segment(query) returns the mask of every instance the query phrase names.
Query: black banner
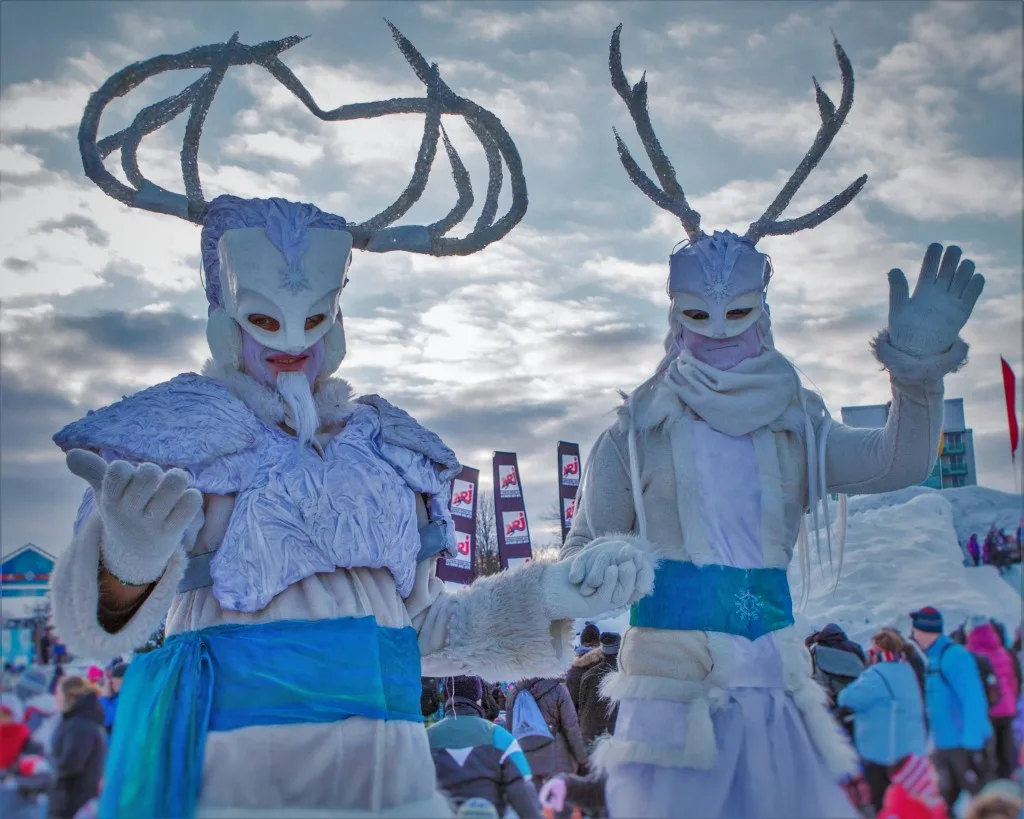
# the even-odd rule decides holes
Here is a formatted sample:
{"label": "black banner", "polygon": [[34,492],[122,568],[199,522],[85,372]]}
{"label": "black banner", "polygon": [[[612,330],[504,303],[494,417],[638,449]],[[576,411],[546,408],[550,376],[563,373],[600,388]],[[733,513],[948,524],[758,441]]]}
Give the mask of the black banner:
{"label": "black banner", "polygon": [[578,444],[560,441],[558,445],[559,491],[562,537],[563,544],[571,528],[575,510],[576,498],[582,470],[581,465],[580,450]]}
{"label": "black banner", "polygon": [[455,533],[458,556],[453,558],[442,558],[438,561],[437,574],[444,581],[467,585],[472,582],[474,574],[476,519],[479,470],[465,466],[452,483],[451,513],[455,528]]}
{"label": "black banner", "polygon": [[532,549],[516,453],[494,452],[493,464],[495,512],[499,554],[502,569],[514,568],[532,559]]}

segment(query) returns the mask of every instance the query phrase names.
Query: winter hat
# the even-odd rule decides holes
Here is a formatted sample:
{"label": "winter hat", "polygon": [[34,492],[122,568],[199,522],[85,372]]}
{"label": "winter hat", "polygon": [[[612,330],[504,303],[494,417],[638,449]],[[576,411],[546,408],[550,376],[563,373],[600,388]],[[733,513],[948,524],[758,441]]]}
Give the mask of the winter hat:
{"label": "winter hat", "polygon": [[88,682],[95,683],[102,682],[104,675],[103,670],[94,665],[89,667],[87,674]]}
{"label": "winter hat", "polygon": [[110,677],[113,679],[119,679],[124,677],[128,667],[128,663],[120,662],[113,666],[110,673]]}
{"label": "winter hat", "polygon": [[23,718],[23,707],[21,702],[15,695],[8,693],[0,694],[0,708],[7,711],[14,722],[21,722]]}
{"label": "winter hat", "polygon": [[483,697],[483,686],[479,677],[471,676],[458,676],[445,679],[445,689],[446,695],[449,699],[453,697],[461,697],[478,703]]}
{"label": "winter hat", "polygon": [[598,645],[601,637],[600,629],[594,623],[587,623],[581,632],[580,641],[582,646],[592,647]]}
{"label": "winter hat", "polygon": [[613,656],[618,654],[621,641],[621,637],[618,633],[610,632],[605,632],[600,637],[600,645],[602,652],[606,655]]}
{"label": "winter hat", "polygon": [[910,614],[913,627],[920,631],[928,633],[936,633],[941,634],[943,631],[943,619],[941,613],[933,607],[928,606]]}

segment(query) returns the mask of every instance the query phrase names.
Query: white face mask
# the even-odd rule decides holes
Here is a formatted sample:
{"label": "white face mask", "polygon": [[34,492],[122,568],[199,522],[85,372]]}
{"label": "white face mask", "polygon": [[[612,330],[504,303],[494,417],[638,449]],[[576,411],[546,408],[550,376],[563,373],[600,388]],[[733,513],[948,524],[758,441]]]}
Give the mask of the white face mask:
{"label": "white face mask", "polygon": [[767,257],[732,234],[716,232],[713,236],[706,237],[672,255],[670,259],[670,288],[673,316],[685,330],[710,338],[731,338],[739,335],[757,323],[764,313],[764,297],[769,273]]}
{"label": "white face mask", "polygon": [[[267,236],[262,227],[227,229],[219,241],[221,299],[224,309],[250,336],[266,347],[286,353],[297,354],[311,347],[324,336],[336,320],[340,296],[351,257],[352,235],[346,231],[313,228],[308,230],[308,241],[296,264],[290,265],[283,254]],[[257,319],[263,327],[249,319],[263,316],[271,321]]]}

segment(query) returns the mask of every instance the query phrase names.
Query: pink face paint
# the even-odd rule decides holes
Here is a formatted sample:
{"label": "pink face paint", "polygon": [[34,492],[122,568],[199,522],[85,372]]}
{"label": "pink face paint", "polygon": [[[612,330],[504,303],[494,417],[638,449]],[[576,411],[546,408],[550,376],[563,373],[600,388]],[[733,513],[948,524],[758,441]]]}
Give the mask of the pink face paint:
{"label": "pink face paint", "polygon": [[759,355],[762,350],[762,342],[757,325],[753,325],[735,337],[715,339],[700,335],[685,328],[682,329],[682,347],[691,353],[694,358],[719,370],[729,370],[744,360]]}
{"label": "pink face paint", "polygon": [[262,345],[243,330],[242,337],[244,371],[262,384],[275,388],[278,375],[283,372],[302,372],[307,376],[311,389],[322,368],[325,354],[323,338],[297,355],[289,355]]}

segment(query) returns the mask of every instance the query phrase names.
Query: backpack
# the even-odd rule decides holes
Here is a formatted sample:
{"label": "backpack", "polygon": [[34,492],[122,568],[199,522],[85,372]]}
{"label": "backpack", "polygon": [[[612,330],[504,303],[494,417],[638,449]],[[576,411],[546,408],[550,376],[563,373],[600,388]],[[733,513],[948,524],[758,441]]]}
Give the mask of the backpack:
{"label": "backpack", "polygon": [[824,687],[833,707],[840,692],[856,679],[864,669],[864,664],[858,656],[851,652],[820,644],[814,646],[811,653],[816,679]]}
{"label": "backpack", "polygon": [[540,737],[550,741],[554,739],[553,733],[546,722],[535,699],[529,690],[523,689],[517,694],[513,708],[512,725],[512,733],[516,740],[532,736]]}
{"label": "backpack", "polygon": [[[968,652],[974,660],[985,692],[989,710],[1000,701],[1002,693],[998,678],[995,673],[991,664],[987,658]],[[953,643],[948,643],[941,651],[934,671],[929,668],[929,673],[938,673],[947,688],[951,688],[948,679],[942,669],[942,661],[946,651],[952,647]]]}

